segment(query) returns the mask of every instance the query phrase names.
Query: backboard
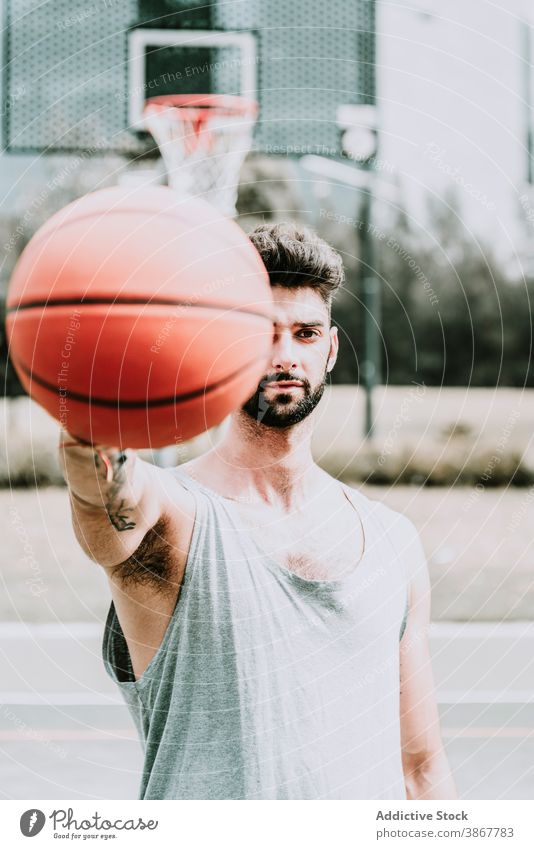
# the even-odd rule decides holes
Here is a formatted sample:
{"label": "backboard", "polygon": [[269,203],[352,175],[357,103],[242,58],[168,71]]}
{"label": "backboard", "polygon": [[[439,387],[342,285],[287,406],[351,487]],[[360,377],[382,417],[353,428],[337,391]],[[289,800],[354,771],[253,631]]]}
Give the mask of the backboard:
{"label": "backboard", "polygon": [[179,93],[237,94],[257,99],[261,108],[252,149],[274,154],[336,156],[340,150],[336,115],[339,104],[374,103],[374,0],[285,0],[236,0],[232,2],[181,2],[177,0],[94,0],[5,0],[2,127],[4,147],[9,151],[65,151],[114,152],[135,155],[152,146],[140,120],[144,100],[160,94]]}

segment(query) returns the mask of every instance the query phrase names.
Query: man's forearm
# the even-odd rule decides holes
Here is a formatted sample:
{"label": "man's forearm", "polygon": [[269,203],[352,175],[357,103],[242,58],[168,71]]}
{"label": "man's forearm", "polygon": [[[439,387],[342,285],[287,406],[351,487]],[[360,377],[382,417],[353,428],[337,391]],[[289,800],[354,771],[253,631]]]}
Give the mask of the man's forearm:
{"label": "man's forearm", "polygon": [[416,800],[450,800],[457,799],[458,795],[445,752],[442,750],[431,755],[407,759],[404,764],[404,773],[407,799]]}

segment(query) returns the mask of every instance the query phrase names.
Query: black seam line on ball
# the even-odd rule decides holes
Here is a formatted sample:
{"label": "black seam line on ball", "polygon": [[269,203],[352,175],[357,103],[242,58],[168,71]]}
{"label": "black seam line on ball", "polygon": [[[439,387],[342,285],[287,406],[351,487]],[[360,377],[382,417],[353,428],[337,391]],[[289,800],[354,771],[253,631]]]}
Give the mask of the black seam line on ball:
{"label": "black seam line on ball", "polygon": [[[165,398],[138,400],[116,400],[96,397],[66,390],[62,390],[62,397],[75,401],[79,401],[91,405],[109,408],[132,409],[142,409],[154,407],[172,405],[194,399],[223,387],[228,383],[235,379],[237,373],[233,374],[203,388]],[[45,380],[31,371],[17,360],[17,365],[27,376],[31,380],[54,394],[58,393],[59,387]],[[255,358],[244,365],[240,371],[245,371],[261,360],[259,358]]]}
{"label": "black seam line on ball", "polygon": [[78,299],[56,299],[29,301],[18,305],[9,307],[6,312],[9,314],[30,309],[69,306],[97,306],[114,305],[173,306],[188,307],[227,312],[239,312],[261,318],[272,322],[272,319],[263,313],[244,307],[202,302],[194,303],[186,300],[161,298],[109,297],[89,297]]}

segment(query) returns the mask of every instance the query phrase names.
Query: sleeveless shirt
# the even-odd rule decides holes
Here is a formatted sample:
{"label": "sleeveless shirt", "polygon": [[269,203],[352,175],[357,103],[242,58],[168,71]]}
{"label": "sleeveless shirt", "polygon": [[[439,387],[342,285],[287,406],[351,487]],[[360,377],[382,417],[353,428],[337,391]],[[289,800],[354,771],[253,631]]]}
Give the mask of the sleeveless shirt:
{"label": "sleeveless shirt", "polygon": [[309,580],[282,566],[259,547],[238,517],[237,503],[208,489],[178,467],[172,471],[195,498],[196,512],[182,588],[161,644],[139,680],[135,680],[129,651],[112,602],[106,622],[102,649],[105,669],[118,686],[134,720],[145,755],[139,799],[405,799],[400,740],[399,689],[399,641],[405,625],[408,594],[407,572],[392,528],[404,516],[340,483],[359,515],[365,535],[364,555],[353,571],[339,580]]}

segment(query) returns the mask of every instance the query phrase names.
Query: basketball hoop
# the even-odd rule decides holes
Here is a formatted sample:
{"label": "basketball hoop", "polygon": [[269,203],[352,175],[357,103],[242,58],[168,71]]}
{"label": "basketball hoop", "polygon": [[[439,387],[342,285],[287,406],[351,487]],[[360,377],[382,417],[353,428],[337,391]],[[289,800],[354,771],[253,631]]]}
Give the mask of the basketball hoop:
{"label": "basketball hoop", "polygon": [[146,102],[143,114],[145,125],[157,142],[166,167],[169,185],[184,194],[204,198],[230,216],[234,216],[240,169],[252,143],[252,134],[258,110],[257,102],[244,97],[225,95],[175,95],[156,96]]}

